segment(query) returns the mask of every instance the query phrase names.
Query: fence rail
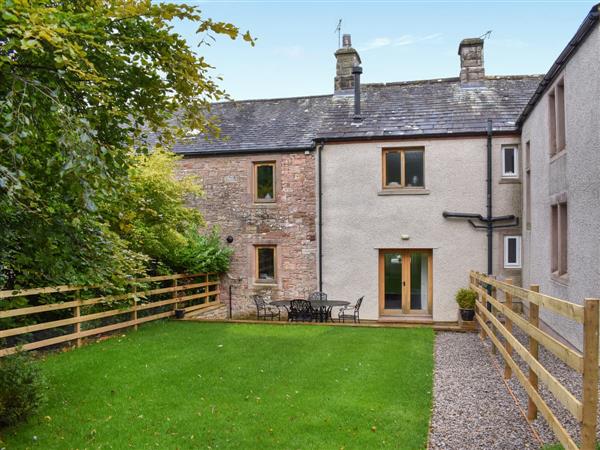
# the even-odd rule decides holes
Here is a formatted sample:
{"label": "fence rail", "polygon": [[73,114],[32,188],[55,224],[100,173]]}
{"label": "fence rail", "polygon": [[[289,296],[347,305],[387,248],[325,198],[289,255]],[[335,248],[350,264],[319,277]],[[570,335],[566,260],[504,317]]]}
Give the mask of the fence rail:
{"label": "fence rail", "polygon": [[[137,328],[139,324],[172,316],[176,309],[183,309],[188,313],[212,306],[219,301],[220,285],[217,273],[198,273],[196,274],[180,274],[132,279],[127,292],[116,295],[103,295],[101,286],[59,286],[19,290],[10,290],[0,291],[0,357],[15,353],[18,349],[33,350],[72,341],[80,347],[83,338],[129,327]],[[2,303],[18,300],[39,303],[32,306],[5,307]],[[48,335],[38,338],[34,333],[44,332]],[[115,323],[101,323],[95,326],[93,322],[111,321]],[[63,297],[61,301],[52,301],[57,297]],[[165,287],[160,285],[171,282],[170,286]],[[91,326],[82,330],[82,324]],[[83,298],[86,294],[92,298]]]}
{"label": "fence rail", "polygon": [[[479,324],[482,338],[488,337],[493,344],[493,349],[501,354],[505,361],[504,378],[510,378],[513,373],[528,394],[528,420],[535,420],[539,411],[546,420],[560,442],[568,450],[596,450],[596,438],[598,395],[599,308],[600,299],[585,299],[583,306],[539,293],[539,286],[533,285],[526,289],[512,285],[511,280],[500,281],[472,270],[470,274],[470,287],[477,292],[476,319]],[[540,307],[582,324],[584,336],[583,354],[572,349],[541,329],[539,323],[539,315]],[[539,344],[544,347],[569,366],[582,375],[583,390],[582,399],[578,399],[547,370],[539,360]],[[553,395],[577,420],[581,426],[581,447],[578,447],[574,440],[539,393],[539,382],[543,383]],[[528,303],[529,313],[527,319],[513,310],[513,299],[516,297]],[[513,324],[521,329],[528,337],[528,346],[523,345],[513,334]],[[524,373],[513,358],[514,352],[528,365],[528,375]],[[497,300],[499,291],[504,293],[504,303]],[[498,317],[499,312],[504,318],[504,324]]]}

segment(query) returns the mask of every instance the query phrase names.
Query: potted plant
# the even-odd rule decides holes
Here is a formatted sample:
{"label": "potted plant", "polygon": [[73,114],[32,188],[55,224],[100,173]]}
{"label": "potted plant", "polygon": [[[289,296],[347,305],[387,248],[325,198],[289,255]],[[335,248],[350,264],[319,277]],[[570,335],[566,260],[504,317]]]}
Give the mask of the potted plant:
{"label": "potted plant", "polygon": [[473,321],[475,313],[475,305],[477,298],[477,294],[474,290],[462,288],[457,291],[455,298],[457,303],[459,307],[460,314],[463,321]]}
{"label": "potted plant", "polygon": [[179,308],[175,309],[175,318],[178,319],[183,319],[185,315],[185,309],[183,308]]}

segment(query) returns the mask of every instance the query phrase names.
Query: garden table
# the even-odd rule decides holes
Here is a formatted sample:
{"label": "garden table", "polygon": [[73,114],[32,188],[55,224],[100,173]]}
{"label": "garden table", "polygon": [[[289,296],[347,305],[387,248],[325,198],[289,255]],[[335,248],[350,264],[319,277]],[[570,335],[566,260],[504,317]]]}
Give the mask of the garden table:
{"label": "garden table", "polygon": [[[333,307],[341,307],[346,306],[351,303],[347,301],[337,300],[312,300],[308,302],[310,302],[313,309],[318,312],[317,318],[316,318],[318,322],[327,322],[330,318],[332,322],[333,320],[331,314]],[[284,307],[289,313],[290,304],[291,300],[279,300],[270,302],[270,304],[276,306],[280,307]]]}

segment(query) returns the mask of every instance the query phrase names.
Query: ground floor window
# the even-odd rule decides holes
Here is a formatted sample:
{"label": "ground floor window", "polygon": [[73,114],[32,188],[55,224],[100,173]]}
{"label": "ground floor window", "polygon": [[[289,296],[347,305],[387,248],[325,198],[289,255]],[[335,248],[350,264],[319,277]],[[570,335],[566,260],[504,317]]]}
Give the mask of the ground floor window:
{"label": "ground floor window", "polygon": [[521,268],[521,236],[504,236],[504,268]]}
{"label": "ground floor window", "polygon": [[568,260],[567,256],[568,248],[568,213],[567,202],[561,202],[551,206],[551,247],[552,251],[551,260],[551,270],[554,274],[559,276],[567,274],[568,270]]}
{"label": "ground floor window", "polygon": [[255,278],[258,282],[269,283],[274,283],[276,280],[276,246],[265,246],[261,245],[259,246],[255,246]]}

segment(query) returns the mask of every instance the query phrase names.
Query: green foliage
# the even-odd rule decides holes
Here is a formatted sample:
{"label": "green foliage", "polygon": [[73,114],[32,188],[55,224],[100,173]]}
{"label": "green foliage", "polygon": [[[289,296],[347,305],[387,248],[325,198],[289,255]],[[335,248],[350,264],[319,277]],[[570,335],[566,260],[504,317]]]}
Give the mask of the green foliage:
{"label": "green foliage", "polygon": [[[18,286],[71,283],[118,283],[127,275],[143,272],[149,258],[138,250],[150,247],[155,228],[131,244],[106,216],[106,205],[116,198],[130,181],[130,169],[148,149],[148,135],[152,133],[164,147],[191,129],[201,133],[218,134],[218,126],[210,117],[210,103],[227,97],[210,74],[211,66],[187,45],[184,39],[172,31],[172,20],[184,20],[197,25],[197,32],[212,40],[217,34],[254,43],[248,33],[242,35],[234,25],[203,18],[196,7],[183,4],[154,3],[149,0],[94,0],[58,2],[51,0],[0,0],[0,146],[0,273],[15,272]],[[165,250],[155,242],[152,251],[158,256]]]}
{"label": "green foliage", "polygon": [[455,295],[455,299],[461,309],[474,309],[477,298],[477,294],[474,290],[470,289],[460,288]]}
{"label": "green foliage", "polygon": [[46,392],[47,388],[46,381],[37,362],[33,361],[29,354],[17,353],[0,359],[0,426],[14,425],[32,415],[46,402]]}
{"label": "green foliage", "polygon": [[202,191],[195,176],[178,177],[176,171],[177,161],[181,158],[170,152],[158,149],[149,155],[139,155],[134,158],[135,162],[130,169],[129,180],[107,204],[101,207],[116,233],[127,242],[134,251],[149,256],[160,272],[225,272],[228,268],[231,251],[223,246],[216,229],[205,235],[199,233],[199,228],[204,226],[203,218],[197,209],[187,207],[186,203],[201,195]]}
{"label": "green foliage", "polygon": [[189,230],[185,235],[187,240],[186,245],[182,246],[173,253],[173,257],[170,261],[171,266],[177,271],[199,272],[213,272],[222,273],[228,271],[232,249],[222,245],[222,241],[217,228],[213,228],[209,234],[202,235],[193,230]]}

